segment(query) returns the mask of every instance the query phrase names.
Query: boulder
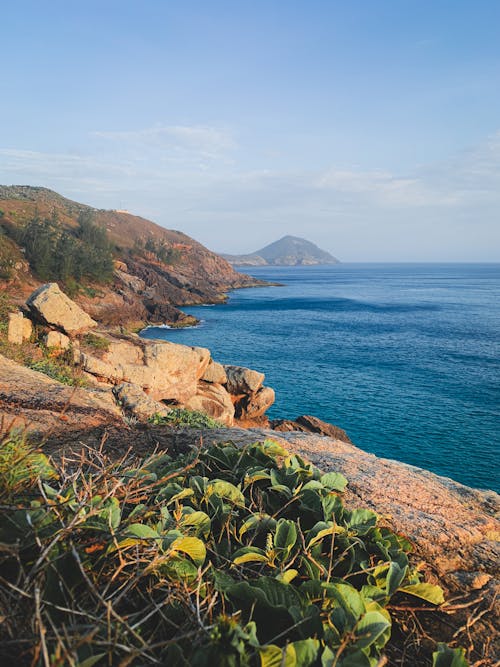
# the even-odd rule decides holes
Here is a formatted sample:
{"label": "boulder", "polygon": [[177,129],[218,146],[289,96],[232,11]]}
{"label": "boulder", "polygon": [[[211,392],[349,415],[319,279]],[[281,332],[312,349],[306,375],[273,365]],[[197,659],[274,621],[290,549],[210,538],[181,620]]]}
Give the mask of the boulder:
{"label": "boulder", "polygon": [[302,415],[293,420],[282,419],[270,420],[270,427],[274,430],[280,432],[288,432],[295,431],[318,434],[340,440],[347,443],[351,443],[350,438],[344,430],[332,424],[323,421],[316,417],[308,415]]}
{"label": "boulder", "polygon": [[264,374],[257,371],[242,367],[228,365],[223,366],[227,376],[227,381],[226,386],[229,393],[235,396],[257,392],[262,386],[265,378]]}
{"label": "boulder", "polygon": [[185,403],[185,407],[189,409],[201,411],[229,426],[233,425],[235,410],[230,396],[226,390],[221,384],[201,381],[198,385],[197,393]]}
{"label": "boulder", "polygon": [[197,393],[198,382],[204,374],[210,361],[210,353],[208,349],[192,347],[166,342],[155,342],[143,341],[137,338],[137,342],[110,338],[108,350],[98,357],[86,352],[79,352],[78,362],[86,372],[113,384],[127,383],[137,385],[141,390],[145,390],[152,399],[157,401],[166,400],[183,404]]}
{"label": "boulder", "polygon": [[144,358],[150,379],[149,388],[151,396],[157,400],[168,399],[175,399],[180,403],[184,403],[197,393],[198,382],[202,377],[210,361],[210,353],[208,349],[181,345],[167,342],[146,345],[144,352]]}
{"label": "boulder", "polygon": [[201,379],[206,382],[216,383],[224,385],[227,381],[227,377],[226,372],[223,365],[212,360],[211,360],[208,365]]}
{"label": "boulder", "polygon": [[45,337],[45,345],[49,348],[53,347],[54,348],[66,349],[70,346],[70,341],[69,337],[62,333],[58,331],[50,331]]}
{"label": "boulder", "polygon": [[73,336],[84,333],[98,324],[73,301],[62,292],[56,282],[43,285],[30,295],[26,303],[28,307],[36,318],[49,325],[61,330],[67,334]]}
{"label": "boulder", "polygon": [[263,416],[266,411],[275,401],[275,393],[273,389],[269,387],[261,387],[258,391],[246,395],[235,403],[235,415],[237,419],[243,422],[257,420]]}
{"label": "boulder", "polygon": [[122,409],[126,412],[134,416],[141,421],[146,421],[151,417],[156,414],[163,416],[167,414],[169,410],[165,405],[152,399],[141,389],[135,385],[127,383],[123,383],[113,388],[113,393]]}
{"label": "boulder", "polygon": [[28,340],[31,336],[32,330],[32,325],[30,320],[24,317],[20,311],[15,313],[10,313],[9,318],[7,335],[7,339],[9,343],[18,345],[22,344],[24,340]]}

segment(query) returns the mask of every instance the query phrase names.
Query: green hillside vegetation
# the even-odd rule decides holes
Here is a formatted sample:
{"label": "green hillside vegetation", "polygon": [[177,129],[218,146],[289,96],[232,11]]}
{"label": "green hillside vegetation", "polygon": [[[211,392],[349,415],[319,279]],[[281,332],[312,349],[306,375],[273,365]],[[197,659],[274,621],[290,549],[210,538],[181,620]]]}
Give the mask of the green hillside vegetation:
{"label": "green hillside vegetation", "polygon": [[[416,597],[420,604],[438,605],[444,600],[440,587],[420,582],[419,572],[408,564],[409,542],[387,529],[372,510],[346,510],[340,497],[347,481],[338,473],[323,474],[308,462],[287,452],[271,440],[240,448],[227,442],[171,458],[163,452],[142,460],[110,460],[99,450],[84,450],[56,464],[28,445],[22,435],[13,433],[5,438],[0,447],[0,617],[0,656],[2,664],[88,667],[110,665],[142,665],[155,664],[203,667],[373,667],[387,662],[380,658],[391,635],[391,600]],[[435,667],[464,667],[463,651],[440,646],[433,656]]]}
{"label": "green hillside vegetation", "polygon": [[107,236],[106,230],[95,223],[90,211],[82,211],[78,216],[78,225],[73,229],[62,227],[59,223],[57,212],[50,217],[42,217],[37,213],[23,225],[4,227],[4,235],[6,231],[25,251],[25,257],[35,275],[42,280],[60,281],[67,285],[75,281],[87,280],[99,283],[107,283],[113,275],[113,257],[112,248]]}

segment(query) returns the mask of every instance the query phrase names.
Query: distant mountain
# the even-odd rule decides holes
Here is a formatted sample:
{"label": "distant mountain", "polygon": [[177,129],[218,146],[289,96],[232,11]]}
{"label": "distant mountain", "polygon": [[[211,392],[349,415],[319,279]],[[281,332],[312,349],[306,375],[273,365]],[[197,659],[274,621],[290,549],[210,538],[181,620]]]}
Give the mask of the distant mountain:
{"label": "distant mountain", "polygon": [[268,245],[252,254],[238,255],[232,255],[222,254],[221,256],[233,265],[244,266],[263,266],[267,265],[286,266],[336,264],[340,261],[326,251],[321,249],[313,243],[302,238],[287,235],[279,240]]}

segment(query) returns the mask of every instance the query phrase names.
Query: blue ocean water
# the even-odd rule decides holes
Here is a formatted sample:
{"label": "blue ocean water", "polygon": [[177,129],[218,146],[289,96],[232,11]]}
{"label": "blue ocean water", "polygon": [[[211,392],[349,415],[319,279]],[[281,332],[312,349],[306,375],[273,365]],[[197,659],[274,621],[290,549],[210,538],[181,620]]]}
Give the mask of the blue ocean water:
{"label": "blue ocean water", "polygon": [[276,389],[276,403],[269,412],[270,417],[293,418],[301,414],[312,414],[346,429],[353,442],[366,451],[423,467],[471,486],[499,490],[500,362],[500,265],[417,265],[344,264],[330,267],[261,267],[250,270],[255,277],[283,283],[283,287],[268,287],[234,291],[226,305],[193,307],[184,309],[202,320],[200,327],[182,330],[151,328],[144,332],[144,336],[210,348],[216,360],[258,369],[266,373],[266,383]]}

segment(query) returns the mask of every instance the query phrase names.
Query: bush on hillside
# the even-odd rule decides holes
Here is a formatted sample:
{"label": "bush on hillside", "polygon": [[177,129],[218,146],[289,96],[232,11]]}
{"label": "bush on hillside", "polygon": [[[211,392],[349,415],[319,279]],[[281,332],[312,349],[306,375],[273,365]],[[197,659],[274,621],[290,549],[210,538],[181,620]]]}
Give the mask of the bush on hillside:
{"label": "bush on hillside", "polygon": [[[339,497],[347,482],[339,473],[322,473],[298,456],[289,454],[271,440],[239,449],[233,444],[214,445],[174,460],[161,453],[140,462],[108,460],[100,451],[84,450],[55,467],[34,459],[42,467],[39,479],[34,480],[32,459],[25,458],[29,474],[17,472],[14,484],[0,485],[0,571],[0,656],[6,664],[101,666],[150,664],[237,667],[375,667],[391,634],[391,619],[386,606],[394,595],[411,595],[435,605],[443,601],[439,587],[423,583],[408,561],[409,542],[385,528],[372,510],[347,510]],[[439,646],[434,665],[466,665],[458,652]]]}

